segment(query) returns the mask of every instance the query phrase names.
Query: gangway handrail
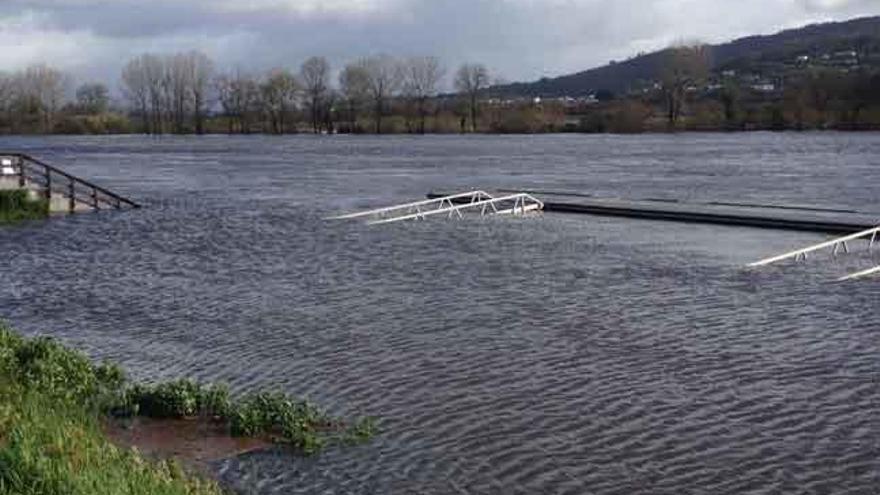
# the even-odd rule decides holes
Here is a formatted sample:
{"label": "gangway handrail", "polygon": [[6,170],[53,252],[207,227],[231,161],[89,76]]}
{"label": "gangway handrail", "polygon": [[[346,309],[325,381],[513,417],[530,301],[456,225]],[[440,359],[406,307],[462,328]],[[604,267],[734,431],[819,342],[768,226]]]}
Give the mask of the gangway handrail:
{"label": "gangway handrail", "polygon": [[[377,225],[415,219],[419,219],[434,215],[459,213],[463,210],[471,208],[479,208],[485,213],[484,207],[489,206],[493,206],[493,214],[515,214],[518,212],[527,213],[525,212],[540,210],[544,208],[544,203],[533,196],[525,193],[489,199],[471,203],[458,205],[426,212],[417,213],[394,218],[374,221],[368,223],[371,225]],[[507,210],[495,210],[493,205],[508,201],[515,201],[514,207]],[[535,202],[535,204],[529,205],[524,205],[527,199]]]}
{"label": "gangway handrail", "polygon": [[844,250],[848,252],[848,247],[846,243],[849,241],[860,239],[868,236],[872,236],[870,242],[872,247],[880,233],[880,226],[863,231],[797,250],[749,264],[748,267],[758,267],[765,266],[792,258],[796,260],[802,257],[805,258],[807,254],[827,248],[834,247],[834,255],[842,244]]}
{"label": "gangway handrail", "polygon": [[327,218],[330,220],[338,220],[351,219],[379,215],[399,210],[409,209],[436,203],[442,204],[446,202],[450,202],[454,200],[467,197],[482,198],[493,198],[493,196],[481,190],[473,191],[447,196],[388,207],[331,217]]}
{"label": "gangway handrail", "polygon": [[880,274],[880,266],[858,272],[838,279],[838,282],[841,282],[853,280],[866,277],[872,275],[876,274]]}
{"label": "gangway handrail", "polygon": [[[99,203],[104,203],[116,208],[121,208],[123,204],[133,208],[140,208],[141,206],[133,201],[88,181],[72,175],[60,169],[24,153],[16,152],[0,152],[0,157],[17,159],[18,174],[22,188],[29,181],[37,183],[44,188],[48,198],[54,192],[68,196],[69,201],[82,203],[95,208],[99,208]],[[91,194],[86,198],[82,198],[77,195],[77,185],[90,190]],[[61,177],[68,183],[63,186],[52,180],[53,174]],[[34,171],[38,167],[42,169]]]}

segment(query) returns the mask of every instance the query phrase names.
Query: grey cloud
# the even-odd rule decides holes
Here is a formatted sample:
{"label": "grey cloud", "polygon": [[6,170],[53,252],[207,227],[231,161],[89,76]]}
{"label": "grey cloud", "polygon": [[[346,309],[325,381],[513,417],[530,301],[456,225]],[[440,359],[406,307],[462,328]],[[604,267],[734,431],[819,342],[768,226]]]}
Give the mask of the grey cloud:
{"label": "grey cloud", "polygon": [[876,12],[877,8],[877,0],[800,0],[800,2],[805,9],[810,12],[843,13],[855,13]]}
{"label": "grey cloud", "polygon": [[126,0],[115,2],[69,2],[63,3],[43,1],[31,2],[13,0],[11,4],[7,4],[0,8],[0,12],[9,15],[24,12],[39,14],[45,19],[45,27],[62,31],[85,30],[98,36],[124,39],[129,38],[158,37],[196,31],[214,33],[222,31],[226,22],[222,17],[200,5],[181,2],[172,5],[159,2],[133,2]]}
{"label": "grey cloud", "polygon": [[[470,60],[484,62],[509,80],[528,79],[581,70],[644,50],[656,49],[674,40],[698,38],[714,42],[748,34],[765,33],[814,21],[840,19],[855,15],[880,14],[880,2],[873,0],[615,0],[362,0],[370,9],[347,9],[341,0],[333,3],[334,7],[307,11],[288,8],[309,1],[319,6],[318,0],[260,0],[230,4],[231,0],[155,0],[151,2],[128,0],[6,0],[0,3],[0,18],[12,18],[30,13],[41,21],[34,35],[62,37],[72,32],[89,38],[92,44],[82,49],[94,51],[94,63],[75,68],[77,72],[103,75],[116,73],[123,60],[139,51],[201,48],[225,65],[257,69],[273,66],[296,67],[307,55],[324,54],[336,64],[370,53],[411,54],[437,54],[450,65]],[[224,5],[260,6],[229,11]],[[46,61],[54,63],[52,50],[45,52]]]}

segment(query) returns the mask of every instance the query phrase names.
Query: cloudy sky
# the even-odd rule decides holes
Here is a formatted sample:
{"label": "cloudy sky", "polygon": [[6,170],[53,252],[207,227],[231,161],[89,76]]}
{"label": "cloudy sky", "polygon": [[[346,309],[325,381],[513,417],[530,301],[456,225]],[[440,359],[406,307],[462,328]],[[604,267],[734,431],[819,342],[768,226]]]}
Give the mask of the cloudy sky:
{"label": "cloudy sky", "polygon": [[336,65],[357,57],[378,52],[399,55],[431,54],[440,56],[449,67],[465,61],[481,61],[506,81],[527,80],[577,71],[683,40],[723,41],[749,34],[768,33],[817,21],[840,20],[865,15],[880,15],[880,0],[0,0],[0,70],[13,70],[32,63],[45,62],[65,69],[81,80],[96,79],[115,84],[122,62],[139,53],[201,49],[223,66],[256,69],[274,67],[296,68],[307,55],[325,55]]}

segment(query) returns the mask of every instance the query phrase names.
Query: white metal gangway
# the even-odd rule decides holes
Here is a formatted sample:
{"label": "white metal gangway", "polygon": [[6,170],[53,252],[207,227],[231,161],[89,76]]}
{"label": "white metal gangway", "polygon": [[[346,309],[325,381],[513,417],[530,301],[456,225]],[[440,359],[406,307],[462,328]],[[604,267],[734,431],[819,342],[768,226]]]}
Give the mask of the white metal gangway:
{"label": "white metal gangway", "polygon": [[[868,241],[868,249],[871,250],[880,236],[880,226],[867,230],[821,243],[749,264],[748,267],[760,267],[769,265],[787,260],[806,260],[808,255],[815,252],[826,249],[831,249],[832,256],[836,256],[841,250],[845,253],[850,253],[849,242],[863,239]],[[880,267],[862,271],[839,279],[839,281],[844,281],[856,279],[878,274],[880,274]]]}
{"label": "white metal gangway", "polygon": [[854,240],[870,238],[869,243],[870,250],[876,242],[880,233],[880,227],[874,227],[874,228],[804,248],[793,251],[777,256],[759,261],[748,265],[750,267],[758,267],[765,266],[790,259],[799,260],[806,260],[808,254],[825,249],[832,248],[832,255],[836,255],[842,248],[845,253],[849,253],[849,242]]}
{"label": "white metal gangway", "polygon": [[848,281],[862,278],[874,275],[880,274],[880,266],[855,273],[838,279],[839,282]]}
{"label": "white metal gangway", "polygon": [[445,215],[449,218],[463,218],[465,212],[472,211],[479,212],[480,216],[491,215],[523,215],[529,212],[542,210],[544,206],[543,202],[528,194],[523,193],[510,195],[497,198],[483,191],[478,190],[421,201],[361,212],[341,215],[329,219],[334,220],[364,218],[374,218],[367,224],[376,225],[411,220],[417,220],[439,215]]}

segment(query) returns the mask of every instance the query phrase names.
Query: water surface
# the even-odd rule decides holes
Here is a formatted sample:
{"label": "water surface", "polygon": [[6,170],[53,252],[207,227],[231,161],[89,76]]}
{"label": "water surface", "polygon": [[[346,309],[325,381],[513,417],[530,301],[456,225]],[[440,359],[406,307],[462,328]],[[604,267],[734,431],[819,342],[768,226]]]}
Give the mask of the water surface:
{"label": "water surface", "polygon": [[854,255],[756,271],[742,269],[747,262],[825,238],[814,234],[557,214],[526,218],[474,218],[368,227],[358,222],[326,222],[323,218],[334,213],[421,199],[426,191],[513,188],[577,191],[607,197],[802,204],[880,212],[880,135],[827,133],[649,136],[409,137],[2,138],[2,147],[26,151],[146,204],[140,211],[76,215],[0,231],[0,316],[27,333],[54,335],[96,357],[120,361],[140,380],[179,377],[226,382],[239,392],[255,387],[278,389],[313,400],[337,414],[378,416],[382,432],[372,443],[304,459],[279,450],[218,462],[216,473],[242,491],[258,493],[572,493],[875,493],[880,479],[880,328],[878,279],[837,285],[834,278],[880,263],[860,246]]}

